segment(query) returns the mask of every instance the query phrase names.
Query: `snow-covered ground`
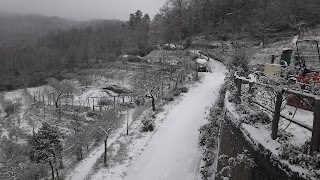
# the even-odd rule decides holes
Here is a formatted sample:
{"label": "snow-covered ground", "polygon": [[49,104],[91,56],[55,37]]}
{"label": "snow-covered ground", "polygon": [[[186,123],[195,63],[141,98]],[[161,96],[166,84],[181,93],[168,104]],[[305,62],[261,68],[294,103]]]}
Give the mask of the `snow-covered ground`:
{"label": "snow-covered ground", "polygon": [[198,144],[199,130],[200,126],[204,124],[208,111],[208,107],[212,105],[217,98],[220,87],[223,84],[226,70],[221,63],[211,60],[212,73],[204,73],[202,81],[198,86],[190,90],[182,99],[179,103],[171,108],[166,108],[165,112],[158,114],[156,119],[161,119],[159,125],[156,126],[157,130],[153,136],[148,138],[150,133],[142,133],[141,138],[133,141],[134,145],[129,145],[128,154],[132,160],[108,169],[102,168],[89,178],[93,180],[100,179],[127,179],[129,180],[170,179],[176,180],[201,179],[198,172],[201,158],[201,153]]}

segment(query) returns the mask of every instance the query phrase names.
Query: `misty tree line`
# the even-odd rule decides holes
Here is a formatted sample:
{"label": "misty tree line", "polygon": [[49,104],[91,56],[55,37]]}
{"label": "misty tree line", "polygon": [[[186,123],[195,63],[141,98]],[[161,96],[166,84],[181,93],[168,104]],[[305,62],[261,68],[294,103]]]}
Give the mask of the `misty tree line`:
{"label": "misty tree line", "polygon": [[14,44],[15,42],[28,41],[34,41],[36,37],[39,37],[51,31],[59,29],[67,29],[75,25],[79,24],[79,22],[68,20],[62,18],[56,17],[49,17],[38,15],[29,14],[27,15],[21,15],[12,13],[8,13],[0,12],[0,45]]}
{"label": "misty tree line", "polygon": [[248,38],[261,41],[265,44],[268,38],[273,38],[277,36],[288,36],[299,33],[299,29],[306,27],[313,27],[320,22],[320,1],[316,0],[168,0],[155,17],[150,27],[150,41],[154,43],[158,43],[175,42],[180,41],[197,34],[214,35],[219,39],[224,40],[231,39]]}
{"label": "misty tree line", "polygon": [[119,55],[128,52],[136,54],[145,55],[148,41],[147,36],[150,19],[148,15],[142,15],[142,11],[138,11],[131,16],[129,22],[124,22],[116,20],[99,20],[90,22],[83,26],[76,26],[67,30],[58,30],[48,33],[35,41],[22,41],[18,43],[3,45],[0,49],[0,62],[3,66],[0,66],[0,90],[9,90],[44,84],[46,79],[50,77],[54,77],[58,79],[63,79],[63,74],[70,73],[76,73],[78,70],[92,67],[92,65],[105,62],[115,61]]}

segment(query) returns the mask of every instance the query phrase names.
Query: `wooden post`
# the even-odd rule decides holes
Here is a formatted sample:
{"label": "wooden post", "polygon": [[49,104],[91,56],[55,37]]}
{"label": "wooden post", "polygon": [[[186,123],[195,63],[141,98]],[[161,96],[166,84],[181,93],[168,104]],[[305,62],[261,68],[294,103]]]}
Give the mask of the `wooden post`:
{"label": "wooden post", "polygon": [[254,83],[253,82],[249,82],[249,93],[250,95],[248,99],[249,103],[252,103],[253,99],[254,88],[253,87]]}
{"label": "wooden post", "polygon": [[271,136],[274,141],[277,137],[278,126],[280,115],[282,101],[283,97],[282,96],[282,92],[279,92],[277,95],[277,99],[275,107],[273,120],[272,123],[272,134]]}
{"label": "wooden post", "polygon": [[108,135],[105,140],[105,146],[104,159],[104,165],[107,166],[107,143]]}
{"label": "wooden post", "polygon": [[241,87],[242,81],[243,80],[239,79],[236,78],[235,82],[237,89],[237,96],[236,94],[237,103],[241,103]]}
{"label": "wooden post", "polygon": [[36,101],[36,96],[34,91],[34,104]]}
{"label": "wooden post", "polygon": [[114,95],[114,108],[116,105],[116,99]]}
{"label": "wooden post", "polygon": [[128,122],[129,118],[129,110],[127,106],[127,134],[128,136],[128,132],[129,124]]}
{"label": "wooden post", "polygon": [[253,82],[249,82],[249,93],[252,94],[254,93],[254,88],[253,87],[254,83]]}
{"label": "wooden post", "polygon": [[310,148],[310,155],[313,155],[314,150],[315,151],[319,151],[320,141],[320,97],[316,97],[314,103],[314,115],[313,128],[311,141]]}
{"label": "wooden post", "polygon": [[94,97],[92,98],[93,102],[93,112],[95,110],[94,99]]}

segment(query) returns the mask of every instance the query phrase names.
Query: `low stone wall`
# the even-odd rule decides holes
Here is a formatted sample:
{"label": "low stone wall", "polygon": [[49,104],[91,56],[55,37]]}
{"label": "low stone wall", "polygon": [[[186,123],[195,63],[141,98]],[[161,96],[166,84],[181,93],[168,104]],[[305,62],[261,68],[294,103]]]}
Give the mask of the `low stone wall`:
{"label": "low stone wall", "polygon": [[[287,166],[280,163],[278,158],[272,155],[272,153],[261,145],[253,142],[253,140],[235,123],[234,118],[231,113],[227,111],[224,122],[221,128],[220,142],[219,157],[231,157],[236,158],[240,154],[244,154],[250,159],[254,161],[255,166],[248,167],[248,163],[244,158],[244,162],[238,163],[234,166],[231,166],[229,180],[288,180],[286,179],[295,180],[305,179],[300,177],[299,178],[299,174],[290,170]],[[223,158],[219,158],[217,172],[222,172],[221,170],[226,167],[231,165],[224,162],[226,162]],[[218,177],[215,179],[222,179],[224,178]]]}

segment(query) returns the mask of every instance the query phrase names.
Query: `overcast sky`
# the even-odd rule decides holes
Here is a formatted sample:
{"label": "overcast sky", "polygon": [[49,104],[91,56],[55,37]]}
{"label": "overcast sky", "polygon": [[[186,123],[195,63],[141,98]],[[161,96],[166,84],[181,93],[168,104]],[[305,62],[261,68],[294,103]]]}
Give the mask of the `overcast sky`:
{"label": "overcast sky", "polygon": [[57,16],[71,19],[80,20],[85,20],[97,18],[112,19],[129,20],[129,14],[136,12],[139,8],[144,14],[148,13],[152,19],[154,15],[155,15],[164,4],[166,0],[0,0],[0,11],[20,13],[29,13],[42,14],[52,16]]}

